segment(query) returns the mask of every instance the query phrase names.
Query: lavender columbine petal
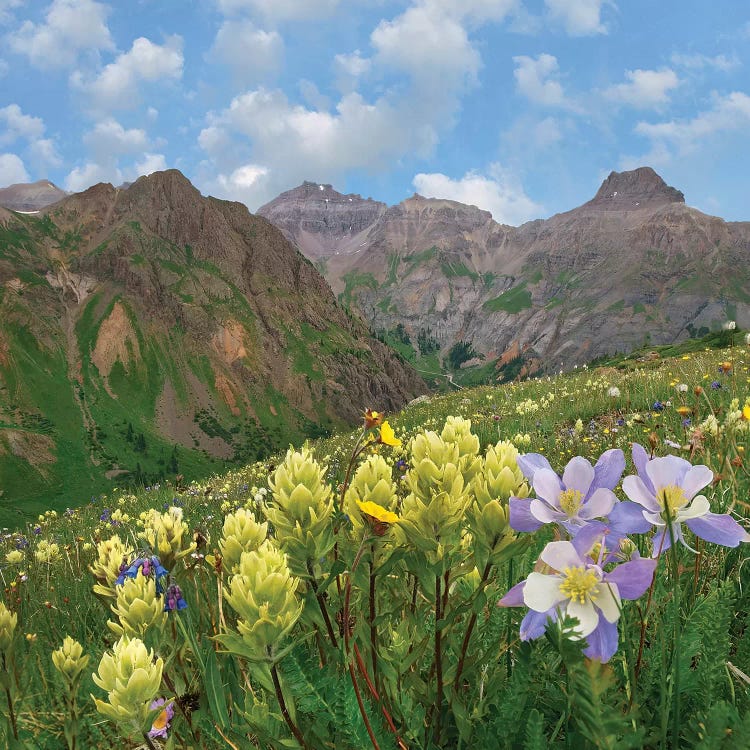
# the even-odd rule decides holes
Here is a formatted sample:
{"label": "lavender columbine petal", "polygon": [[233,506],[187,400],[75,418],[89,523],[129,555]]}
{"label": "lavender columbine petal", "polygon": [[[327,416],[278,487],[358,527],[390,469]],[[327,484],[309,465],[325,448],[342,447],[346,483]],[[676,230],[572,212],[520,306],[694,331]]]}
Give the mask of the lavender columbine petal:
{"label": "lavender columbine petal", "polygon": [[530,453],[517,456],[517,465],[527,479],[532,480],[535,471],[542,468],[551,469],[549,462],[543,455],[535,453]]}
{"label": "lavender columbine petal", "polygon": [[708,513],[701,517],[687,520],[684,522],[695,535],[707,541],[728,547],[736,547],[742,542],[750,542],[750,535],[730,514],[720,514]]}
{"label": "lavender columbine petal", "polygon": [[639,443],[632,443],[632,459],[638,475],[642,480],[651,494],[655,494],[655,489],[645,470],[646,465],[650,459],[648,454],[644,448]]}
{"label": "lavender columbine petal", "polygon": [[625,458],[622,449],[611,449],[606,451],[602,454],[594,467],[595,476],[592,485],[592,489],[599,488],[604,488],[612,490],[616,487],[620,480],[625,467]]}
{"label": "lavender columbine petal", "polygon": [[631,533],[645,533],[651,529],[651,523],[644,518],[642,505],[628,501],[624,501],[616,504],[609,514],[609,520],[613,533],[619,538]]}
{"label": "lavender columbine petal", "polygon": [[617,502],[615,495],[610,489],[604,488],[598,488],[591,496],[581,507],[578,514],[581,519],[588,520],[595,518],[605,517],[610,513]]}
{"label": "lavender columbine petal", "polygon": [[586,657],[593,659],[597,659],[604,663],[606,662],[616,653],[618,645],[618,630],[617,623],[609,623],[606,619],[602,617],[593,632],[586,636],[587,646],[583,652]]}
{"label": "lavender columbine petal", "polygon": [[557,617],[555,609],[542,613],[531,610],[526,614],[521,623],[520,628],[520,637],[522,641],[532,640],[541,637],[544,633],[546,629],[548,621],[556,622]]}
{"label": "lavender columbine petal", "polygon": [[525,579],[514,586],[497,602],[497,606],[506,607],[525,606],[524,602],[523,593],[524,587],[526,583]]}
{"label": "lavender columbine petal", "polygon": [[[666,551],[671,547],[671,540],[668,527],[664,526],[658,530],[652,539],[652,544],[653,548],[652,553],[652,558],[655,558]],[[674,535],[676,541],[678,539],[676,532]]]}
{"label": "lavender columbine petal", "polygon": [[589,461],[580,456],[575,456],[569,461],[564,470],[562,480],[565,488],[579,491],[584,499],[587,497],[593,481],[595,472]]}
{"label": "lavender columbine petal", "polygon": [[621,598],[626,599],[637,599],[647,591],[652,582],[657,563],[655,559],[640,558],[620,564],[609,573],[605,575],[605,581],[616,584]]}
{"label": "lavender columbine petal", "polygon": [[609,528],[605,523],[598,521],[590,521],[578,529],[577,529],[574,537],[572,543],[581,558],[589,557],[589,554],[596,543],[605,543],[605,546],[609,547]]}
{"label": "lavender columbine petal", "polygon": [[515,531],[531,532],[538,530],[543,524],[530,512],[531,500],[511,497],[509,501],[509,524]]}

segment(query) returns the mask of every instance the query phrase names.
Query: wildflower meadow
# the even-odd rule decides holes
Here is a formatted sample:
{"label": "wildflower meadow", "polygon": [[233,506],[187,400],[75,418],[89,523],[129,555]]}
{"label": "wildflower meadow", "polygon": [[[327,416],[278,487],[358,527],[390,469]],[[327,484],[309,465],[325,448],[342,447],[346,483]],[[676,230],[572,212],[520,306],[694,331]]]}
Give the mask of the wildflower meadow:
{"label": "wildflower meadow", "polygon": [[419,399],[398,414],[381,415],[376,404],[363,404],[362,426],[354,432],[288,449],[285,455],[186,486],[172,483],[90,499],[72,498],[65,513],[46,512],[22,529],[5,529],[2,536],[0,626],[3,748],[206,748],[403,749],[586,748],[746,748],[750,746],[750,476],[750,344],[712,349],[688,346],[642,362],[632,358],[552,377]]}

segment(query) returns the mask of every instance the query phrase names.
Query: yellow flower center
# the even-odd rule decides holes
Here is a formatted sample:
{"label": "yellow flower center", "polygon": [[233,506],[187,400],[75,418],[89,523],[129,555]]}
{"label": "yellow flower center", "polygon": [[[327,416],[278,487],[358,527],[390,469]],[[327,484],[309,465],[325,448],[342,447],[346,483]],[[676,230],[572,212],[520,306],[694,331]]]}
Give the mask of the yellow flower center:
{"label": "yellow flower center", "polygon": [[573,489],[567,489],[559,495],[559,503],[561,508],[568,516],[572,517],[576,515],[582,503],[583,497],[580,491]]}
{"label": "yellow flower center", "polygon": [[588,570],[583,566],[578,566],[574,567],[566,567],[563,572],[564,578],[559,587],[562,594],[579,603],[584,604],[587,598],[594,602],[597,598],[599,581],[596,575],[592,570]]}
{"label": "yellow flower center", "polygon": [[678,510],[686,505],[689,501],[682,488],[676,485],[670,485],[661,489],[657,494],[657,499],[663,509],[668,510],[671,517],[673,518]]}

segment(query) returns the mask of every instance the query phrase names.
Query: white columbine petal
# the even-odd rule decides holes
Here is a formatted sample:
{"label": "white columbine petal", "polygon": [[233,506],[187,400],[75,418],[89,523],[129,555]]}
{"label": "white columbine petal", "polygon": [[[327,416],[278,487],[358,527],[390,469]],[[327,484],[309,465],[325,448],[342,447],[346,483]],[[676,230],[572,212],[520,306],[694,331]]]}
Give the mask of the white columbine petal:
{"label": "white columbine petal", "polygon": [[679,522],[690,519],[698,518],[707,514],[710,510],[710,504],[706,497],[702,495],[697,495],[687,507],[678,510],[676,514],[676,520]]}
{"label": "white columbine petal", "polygon": [[535,471],[532,481],[533,487],[538,497],[542,498],[552,505],[559,507],[559,495],[562,490],[562,486],[558,476],[553,470],[543,468]]}
{"label": "white columbine petal", "polygon": [[599,593],[596,599],[595,604],[601,611],[603,615],[608,622],[613,623],[619,619],[621,611],[621,601],[617,585],[613,583],[602,582],[599,586]]}
{"label": "white columbine petal", "polygon": [[653,485],[657,493],[663,488],[674,485],[678,486],[682,486],[682,480],[691,466],[690,462],[675,456],[670,455],[662,457],[654,458],[646,464],[645,470]]}
{"label": "white columbine petal", "polygon": [[543,523],[556,523],[566,518],[566,515],[560,511],[553,510],[544,502],[534,497],[530,502],[529,510],[534,517],[539,521]]}
{"label": "white columbine petal", "polygon": [[579,514],[580,518],[587,520],[607,516],[615,506],[616,498],[613,492],[605,488],[599,488],[594,492],[586,503],[582,505]]}
{"label": "white columbine petal", "polygon": [[567,603],[567,614],[578,619],[579,625],[576,631],[583,637],[587,636],[597,627],[599,620],[599,616],[593,604],[588,600],[583,604],[572,600]]}
{"label": "white columbine petal", "polygon": [[565,600],[566,596],[560,591],[560,585],[562,581],[562,576],[541,574],[533,571],[528,577],[523,592],[524,604],[536,612],[546,612]]}
{"label": "white columbine petal", "polygon": [[540,559],[555,570],[562,571],[567,567],[579,567],[585,565],[572,543],[568,541],[549,542],[540,554]]}

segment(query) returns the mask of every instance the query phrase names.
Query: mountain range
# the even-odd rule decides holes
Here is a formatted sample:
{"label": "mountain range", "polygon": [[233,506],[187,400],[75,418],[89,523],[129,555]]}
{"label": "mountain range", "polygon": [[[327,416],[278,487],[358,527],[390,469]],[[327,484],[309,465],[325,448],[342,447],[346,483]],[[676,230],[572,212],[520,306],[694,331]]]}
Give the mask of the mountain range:
{"label": "mountain range", "polygon": [[0,209],[0,491],[0,505],[32,513],[56,503],[77,504],[90,494],[124,482],[151,482],[180,473],[188,478],[264,456],[306,436],[316,436],[357,421],[366,406],[391,411],[426,389],[423,381],[386,346],[371,337],[361,320],[341,309],[321,274],[264,218],[251,215],[245,205],[203,197],[180,172],[173,170],[142,177],[124,190],[102,183],[46,206],[31,216]]}
{"label": "mountain range", "polygon": [[503,379],[523,373],[555,369],[650,344],[663,344],[715,329],[730,319],[747,328],[750,324],[750,222],[727,222],[686,205],[682,192],[667,185],[652,168],[643,167],[630,171],[610,174],[590,201],[570,211],[515,227],[496,223],[489,212],[448,200],[425,198],[417,194],[393,207],[355,194],[340,194],[329,185],[308,182],[277,197],[257,211],[275,224],[323,273],[342,303],[358,311],[372,328],[426,371],[447,363],[476,370],[476,378]]}

